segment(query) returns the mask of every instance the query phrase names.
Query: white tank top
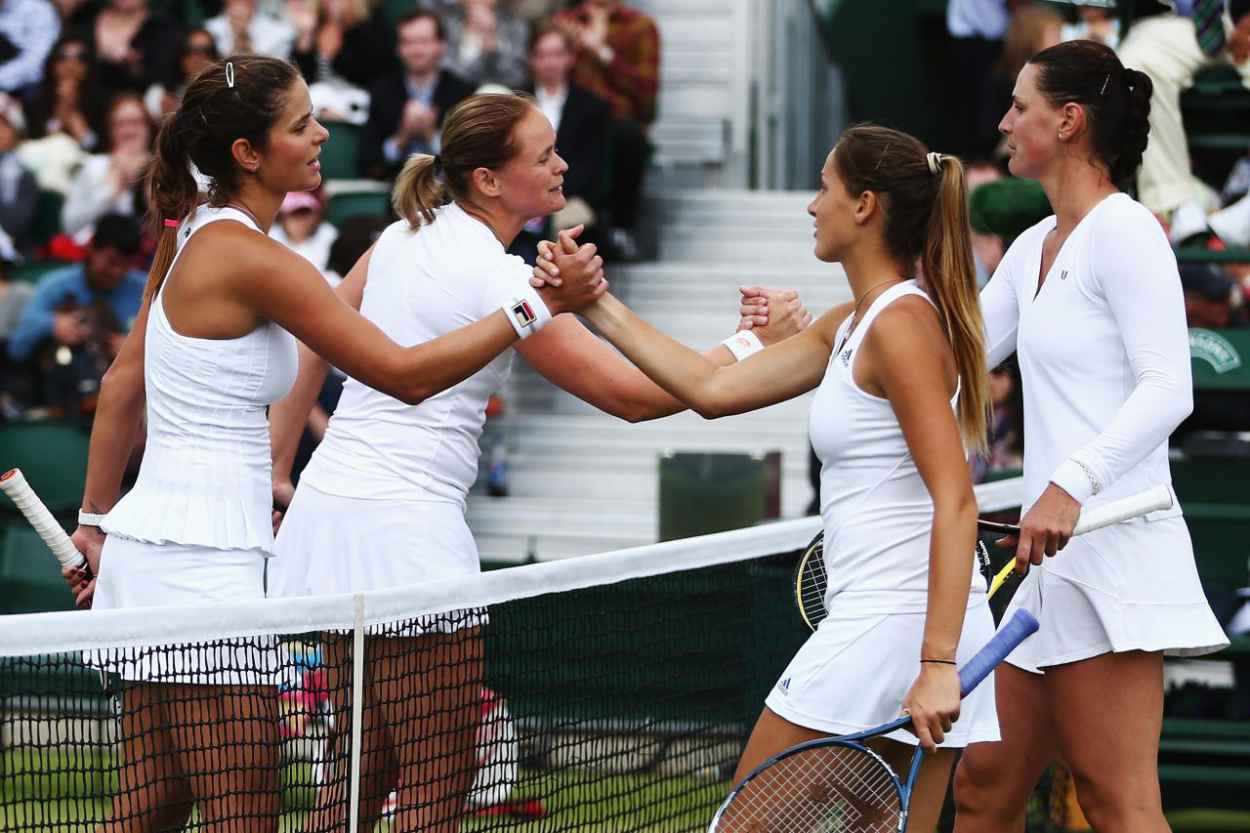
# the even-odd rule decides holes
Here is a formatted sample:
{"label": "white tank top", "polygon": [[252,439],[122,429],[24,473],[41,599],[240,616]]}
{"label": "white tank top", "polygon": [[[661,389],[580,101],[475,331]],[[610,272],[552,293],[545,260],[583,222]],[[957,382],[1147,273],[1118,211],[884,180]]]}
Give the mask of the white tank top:
{"label": "white tank top", "polygon": [[[144,456],[136,485],[105,518],[103,531],[151,543],[174,543],[224,549],[256,549],[269,554],[273,548],[272,520],[271,453],[266,407],[289,393],[298,369],[297,343],[289,333],[271,321],[235,339],[201,339],[178,334],[166,316],[163,299],[168,277],[151,304],[145,335],[144,375],[146,392],[147,436]],[[246,214],[234,209],[206,206],[199,207],[178,229],[178,248],[170,273],[190,238],[200,229],[214,221],[231,220],[261,232]]]}
{"label": "white tank top", "polygon": [[[477,475],[480,439],[487,400],[506,380],[513,354],[510,349],[466,380],[416,405],[409,405],[349,378],[325,435],[300,480],[327,494],[360,499],[445,501],[464,505],[466,496]],[[494,313],[509,284],[519,287],[527,283],[531,270],[520,258],[506,254],[503,246],[487,226],[453,203],[436,209],[436,220],[414,233],[403,220],[385,229],[372,251],[360,312],[396,342],[405,347],[424,343]]]}
{"label": "white tank top", "polygon": [[[825,604],[868,614],[926,611],[933,504],[919,474],[890,401],[865,392],[854,381],[852,373],[858,350],[877,315],[896,299],[913,294],[930,300],[913,279],[886,290],[869,305],[851,335],[846,335],[854,320],[848,317],[839,329],[828,367],[811,405],[809,431],[813,448],[822,462],[820,496],[825,541],[824,554],[829,582]],[[969,575],[970,587],[984,591],[984,582],[973,582]],[[958,390],[950,402],[954,409],[958,399]]]}

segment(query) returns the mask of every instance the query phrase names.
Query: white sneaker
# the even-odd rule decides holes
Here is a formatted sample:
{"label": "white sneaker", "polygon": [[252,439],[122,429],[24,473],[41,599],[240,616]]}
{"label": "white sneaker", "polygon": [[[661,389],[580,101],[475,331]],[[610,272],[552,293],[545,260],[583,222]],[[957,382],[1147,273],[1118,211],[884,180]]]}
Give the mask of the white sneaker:
{"label": "white sneaker", "polygon": [[1250,246],[1250,193],[1236,202],[1210,215],[1207,219],[1210,227],[1220,239],[1229,244],[1241,247]]}

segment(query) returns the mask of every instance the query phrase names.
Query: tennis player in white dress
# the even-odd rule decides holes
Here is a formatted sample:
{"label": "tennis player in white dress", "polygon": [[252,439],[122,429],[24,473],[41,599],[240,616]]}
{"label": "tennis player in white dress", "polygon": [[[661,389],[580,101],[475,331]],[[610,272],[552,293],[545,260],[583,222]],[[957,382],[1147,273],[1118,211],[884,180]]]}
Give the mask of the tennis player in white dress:
{"label": "tennis player in white dress", "polygon": [[[98,609],[202,605],[264,599],[266,559],[273,549],[270,443],[265,408],[289,391],[298,371],[296,337],[326,354],[337,366],[407,401],[418,401],[473,374],[513,343],[524,328],[514,322],[517,305],[549,314],[588,303],[605,289],[589,251],[568,260],[574,278],[566,288],[499,295],[477,321],[424,345],[403,348],[335,296],[313,266],[265,235],[288,190],[315,188],[321,180],[317,155],[328,134],[313,118],[307,87],[289,62],[249,55],[208,67],[188,88],[182,106],[161,128],[147,186],[159,241],[145,299],[132,333],[105,378],[93,430],[83,508],[73,541],[86,556],[94,579],[78,572],[67,576],[81,604],[91,601]],[[181,829],[195,806],[207,831],[277,831],[280,809],[278,718],[272,641],[240,638],[207,644],[162,646],[160,616],[152,616],[150,635],[157,648],[109,649],[87,658],[127,680],[122,694],[120,774],[110,823],[123,830]],[[148,434],[136,487],[118,501],[122,473],[146,412]],[[191,165],[213,181],[209,204],[203,203]]]}
{"label": "tennis player in white dress", "polygon": [[991,366],[1016,353],[1024,387],[1024,514],[1017,556],[1020,566],[1031,565],[1005,615],[1020,607],[1033,612],[1041,630],[1012,653],[999,673],[998,705],[1004,740],[968,748],[955,782],[960,832],[1021,829],[1029,794],[1044,767],[1060,755],[1073,772],[1082,809],[1097,831],[1166,831],[1159,795],[1157,760],[1163,696],[1162,656],[1209,653],[1228,644],[1205,599],[1195,566],[1191,541],[1179,506],[1068,540],[1080,510],[1170,483],[1167,438],[1192,408],[1191,374],[1184,306],[1175,258],[1157,219],[1115,185],[1135,172],[1147,139],[1150,81],[1142,73],[1125,69],[1110,48],[1078,40],[1035,55],[1017,79],[1013,106],[1000,125],[1010,148],[1012,172],[1041,181],[1056,213],[1017,238],[981,295]]}
{"label": "tennis player in white dress", "polygon": [[[277,595],[308,595],[393,588],[479,573],[479,553],[465,519],[466,497],[478,473],[479,439],[489,396],[503,386],[513,357],[508,352],[460,384],[415,406],[349,380],[323,439],[304,472],[279,530],[272,590]],[[530,292],[531,268],[505,248],[530,218],[550,214],[565,204],[560,187],[567,166],[555,151],[551,123],[528,98],[506,94],[473,96],[446,115],[439,157],[413,156],[395,184],[394,202],[403,219],[387,228],[338,289],[341,297],[401,344],[420,344],[489,314],[500,291]],[[366,742],[360,817],[362,828],[374,824],[388,795],[395,792],[393,830],[456,830],[477,767],[475,738],[480,717],[482,673],[481,612],[471,610],[413,620],[374,634],[368,641],[370,679],[365,708]],[[518,343],[516,351],[548,378],[600,408],[632,421],[668,415],[685,408],[569,316],[545,317],[541,330]],[[276,480],[287,474],[301,426],[325,372],[325,363],[305,350],[295,393],[272,410]],[[340,637],[325,635],[332,690],[341,691],[350,671],[349,645]],[[774,341],[806,324],[800,306],[755,337]],[[335,811],[333,790],[322,790],[318,812],[310,816],[309,831],[329,821]],[[721,364],[735,361],[731,349],[721,345],[708,353]],[[413,708],[438,701],[438,709]],[[571,257],[578,247],[567,237]]]}
{"label": "tennis player in white dress", "polygon": [[[856,300],[821,317],[805,332],[728,368],[718,368],[647,325],[609,293],[583,312],[599,331],[662,386],[708,418],[757,409],[814,389],[810,435],[822,463],[820,496],[828,576],[827,617],[791,661],[768,697],[734,777],[739,781],[764,760],[801,741],[864,729],[886,722],[905,709],[913,716],[917,735],[899,731],[876,747],[901,772],[919,742],[935,752],[924,759],[908,824],[917,831],[934,829],[957,747],[999,737],[990,680],[961,704],[956,668],[994,633],[983,582],[974,570],[976,507],[964,445],[984,442],[987,394],[984,343],[971,254],[963,169],[957,159],[929,152],[912,136],[879,127],[855,127],[843,133],[822,171],[822,190],[808,209],[815,220],[816,254],[821,260],[843,263]],[[923,260],[925,283],[910,279],[916,260]]]}

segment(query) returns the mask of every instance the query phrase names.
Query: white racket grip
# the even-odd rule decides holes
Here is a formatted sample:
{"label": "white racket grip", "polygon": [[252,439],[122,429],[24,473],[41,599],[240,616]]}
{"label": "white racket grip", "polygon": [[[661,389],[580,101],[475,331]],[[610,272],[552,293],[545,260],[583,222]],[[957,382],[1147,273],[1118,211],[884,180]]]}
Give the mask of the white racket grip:
{"label": "white racket grip", "polygon": [[1167,485],[1160,485],[1149,490],[1082,512],[1072,535],[1079,535],[1141,516],[1151,512],[1168,509],[1174,504],[1171,490]]}
{"label": "white racket grip", "polygon": [[71,569],[86,565],[86,559],[75,547],[68,536],[27,482],[19,469],[12,469],[0,476],[0,487],[11,499],[51,550],[63,568]]}

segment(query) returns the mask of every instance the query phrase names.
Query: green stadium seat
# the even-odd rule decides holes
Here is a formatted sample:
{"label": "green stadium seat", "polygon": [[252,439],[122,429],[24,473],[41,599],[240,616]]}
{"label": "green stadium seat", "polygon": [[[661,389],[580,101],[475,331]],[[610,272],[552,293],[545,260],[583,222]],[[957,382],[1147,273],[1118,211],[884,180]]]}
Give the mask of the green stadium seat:
{"label": "green stadium seat", "polygon": [[1175,250],[1178,261],[1185,262],[1224,263],[1250,263],[1250,248],[1231,247],[1225,250],[1214,251],[1199,247],[1182,247]]}
{"label": "green stadium seat", "polygon": [[357,216],[379,216],[389,217],[393,216],[391,207],[389,190],[384,189],[370,190],[355,190],[335,191],[329,198],[325,217],[332,225],[339,226],[344,220]]}
{"label": "green stadium seat", "polygon": [[73,599],[61,575],[57,561],[37,533],[27,525],[11,525],[5,534],[3,547],[0,551],[0,585],[6,589],[0,596],[0,615],[74,609]]}
{"label": "green stadium seat", "polygon": [[322,175],[326,180],[341,179],[357,179],[361,177],[358,159],[359,148],[362,130],[361,126],[343,122],[334,122],[327,125],[329,132],[329,139],[322,147],[320,155]]}
{"label": "green stadium seat", "polygon": [[[66,423],[49,421],[13,423],[0,426],[0,469],[21,468],[26,479],[51,511],[64,522],[72,523],[81,501],[85,479],[89,436],[81,427]],[[15,507],[5,498],[0,516],[20,517]]]}
{"label": "green stadium seat", "polygon": [[45,274],[72,265],[65,262],[56,260],[31,260],[11,269],[10,274],[10,280],[37,283]]}
{"label": "green stadium seat", "polygon": [[39,190],[35,219],[27,234],[29,241],[37,247],[43,247],[55,236],[61,231],[61,215],[65,197],[57,191]]}

